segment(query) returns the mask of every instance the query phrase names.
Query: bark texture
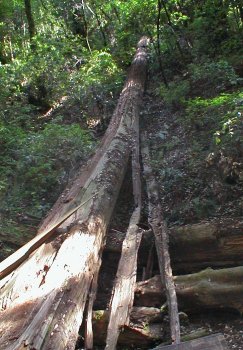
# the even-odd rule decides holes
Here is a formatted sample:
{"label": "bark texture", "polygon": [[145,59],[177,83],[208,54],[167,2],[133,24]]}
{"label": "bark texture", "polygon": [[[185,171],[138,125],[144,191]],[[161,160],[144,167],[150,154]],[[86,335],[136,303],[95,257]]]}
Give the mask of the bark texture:
{"label": "bark texture", "polygon": [[[146,48],[147,40],[143,39],[139,43],[137,51],[110,125],[99,149],[89,164],[77,178],[70,189],[64,193],[57,202],[52,211],[41,227],[40,236],[44,231],[53,233],[48,238],[25,262],[16,269],[8,272],[0,282],[1,293],[0,298],[1,311],[0,332],[1,339],[0,350],[20,349],[23,345],[27,349],[74,349],[78,335],[79,328],[82,322],[84,309],[88,293],[92,282],[99,269],[101,255],[105,239],[106,231],[119,191],[124,175],[131,150],[136,126],[137,109],[141,102],[146,76]],[[64,233],[56,236],[54,229],[60,225]],[[76,208],[76,210],[67,217],[67,213]],[[86,202],[84,206],[78,206]]]}
{"label": "bark texture", "polygon": [[188,272],[199,270],[208,267],[226,267],[243,265],[243,219],[235,217],[237,218],[223,218],[202,222],[192,225],[187,225],[170,230],[170,248],[173,264],[177,270]]}

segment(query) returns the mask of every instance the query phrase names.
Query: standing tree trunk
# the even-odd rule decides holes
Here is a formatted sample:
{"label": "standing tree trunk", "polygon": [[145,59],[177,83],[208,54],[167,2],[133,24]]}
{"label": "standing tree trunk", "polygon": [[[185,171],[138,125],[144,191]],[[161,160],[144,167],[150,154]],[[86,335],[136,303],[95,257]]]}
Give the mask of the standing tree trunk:
{"label": "standing tree trunk", "polygon": [[25,6],[25,11],[27,19],[29,32],[30,40],[31,42],[36,33],[35,23],[34,20],[31,7],[31,1],[29,0],[24,0]]}
{"label": "standing tree trunk", "polygon": [[[16,256],[17,265],[23,263],[15,269],[14,259],[10,259],[10,269],[5,261],[0,266],[0,271],[5,270],[4,276],[0,283],[0,304],[2,310],[0,320],[1,350],[19,349],[23,347],[27,349],[58,350],[74,349],[82,320],[87,297],[92,283],[98,272],[108,224],[117,198],[124,175],[136,132],[138,113],[134,112],[140,107],[145,84],[147,59],[146,48],[148,39],[144,38],[139,42],[137,51],[129,72],[128,78],[109,126],[100,147],[91,161],[79,176],[70,189],[63,194],[54,206],[52,211],[42,225],[39,237],[43,237],[43,230],[49,238],[25,262],[17,261],[20,255]],[[57,226],[62,226],[62,234],[58,235],[56,230]],[[65,204],[68,198],[70,203]]]}
{"label": "standing tree trunk", "polygon": [[157,49],[158,61],[160,69],[162,75],[163,81],[166,87],[168,88],[168,83],[163,66],[162,60],[162,56],[160,42],[160,23],[161,11],[162,7],[161,2],[162,1],[158,0],[158,8],[157,21],[156,25],[157,31]]}

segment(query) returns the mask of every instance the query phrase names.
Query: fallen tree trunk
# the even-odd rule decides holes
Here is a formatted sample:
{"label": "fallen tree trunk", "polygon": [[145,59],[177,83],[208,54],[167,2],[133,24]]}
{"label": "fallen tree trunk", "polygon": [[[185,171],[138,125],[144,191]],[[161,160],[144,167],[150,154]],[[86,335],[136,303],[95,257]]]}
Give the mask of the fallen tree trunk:
{"label": "fallen tree trunk", "polygon": [[223,218],[221,219],[217,219],[192,225],[187,225],[170,230],[170,248],[173,264],[177,269],[177,270],[190,272],[208,267],[226,267],[243,265],[243,222],[242,218]]}
{"label": "fallen tree trunk", "polygon": [[[242,313],[243,309],[242,294],[243,296],[243,266],[239,267],[216,270],[209,268],[197,273],[187,275],[183,275],[174,277],[175,286],[179,304],[179,308],[184,311],[195,312],[204,309],[233,309]],[[148,280],[137,283],[135,298],[135,305],[151,307],[159,307],[165,302],[165,287],[161,284],[160,276],[156,276]]]}
{"label": "fallen tree trunk", "polygon": [[[194,224],[171,228],[168,232],[169,236],[169,246],[171,257],[172,268],[177,271],[192,272],[200,270],[207,267],[226,267],[243,265],[243,220],[240,218],[223,218],[209,221],[205,221]],[[121,250],[122,243],[125,234],[111,230],[108,235],[105,249],[110,252],[119,253]],[[141,252],[141,262],[145,267],[147,252],[150,248],[153,237],[152,232],[145,232]]]}
{"label": "fallen tree trunk", "polygon": [[[229,349],[227,343],[226,339],[225,339],[223,334],[219,333],[217,334],[213,334],[200,337],[197,339],[193,339],[189,341],[186,341],[180,344],[180,345],[176,350],[190,350],[197,349],[212,350],[210,349],[219,350],[227,350]],[[174,350],[176,349],[171,345],[166,345],[162,343],[154,348],[149,350]]]}
{"label": "fallen tree trunk", "polygon": [[[125,85],[102,145],[85,171],[77,180],[69,191],[64,195],[65,201],[72,198],[71,202],[66,205],[62,203],[63,197],[59,199],[53,211],[43,224],[39,235],[42,240],[43,230],[49,239],[43,244],[21,265],[13,270],[18,264],[18,253],[16,261],[10,259],[10,264],[3,263],[3,278],[0,284],[1,292],[0,304],[2,308],[0,325],[1,329],[0,333],[1,339],[0,349],[7,350],[25,347],[31,349],[74,349],[83,317],[84,308],[92,280],[99,270],[100,255],[103,248],[106,230],[117,198],[133,143],[133,139],[135,131],[138,106],[141,105],[141,98],[144,88],[146,73],[146,39],[140,41]],[[63,222],[62,228],[66,228],[66,232],[55,236],[55,229]]]}
{"label": "fallen tree trunk", "polygon": [[[237,218],[223,218],[200,222],[195,224],[190,224],[169,229],[169,245],[171,257],[171,261],[173,269],[178,272],[191,272],[198,271],[209,266],[212,267],[222,267],[239,266],[243,265],[243,219]],[[122,243],[125,236],[125,232],[119,232],[112,229],[108,231],[105,249],[106,251],[120,254],[122,247]],[[141,259],[144,258],[140,263],[145,266],[147,260],[146,255],[151,246],[151,241],[153,238],[152,232],[145,232],[143,235],[143,244],[141,248]],[[10,243],[20,248],[23,238],[13,241],[10,236],[2,237],[1,241],[6,244]],[[186,253],[190,250],[190,254]]]}
{"label": "fallen tree trunk", "polygon": [[137,267],[137,256],[142,236],[142,231],[138,226],[140,220],[142,203],[141,194],[140,162],[139,157],[139,128],[138,119],[137,117],[134,139],[134,146],[132,154],[132,174],[133,186],[134,204],[135,208],[131,217],[129,225],[122,247],[121,257],[119,262],[110,308],[110,315],[107,333],[106,344],[105,350],[114,350],[116,347],[117,341],[122,327],[129,324],[130,318],[130,313],[133,305],[135,285],[136,285]]}

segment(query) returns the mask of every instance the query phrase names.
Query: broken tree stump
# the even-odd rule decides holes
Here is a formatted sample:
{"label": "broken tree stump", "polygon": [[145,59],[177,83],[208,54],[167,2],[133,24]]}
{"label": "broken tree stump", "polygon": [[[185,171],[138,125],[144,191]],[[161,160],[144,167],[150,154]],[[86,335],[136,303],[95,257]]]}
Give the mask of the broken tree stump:
{"label": "broken tree stump", "polygon": [[[131,309],[130,322],[121,329],[118,340],[118,345],[121,346],[128,347],[132,346],[142,348],[147,348],[156,342],[160,342],[163,341],[164,334],[162,322],[163,318],[160,309],[156,308],[138,307],[134,307]],[[95,343],[98,345],[106,345],[107,329],[109,319],[109,310],[98,310],[93,312],[93,329],[95,337]]]}

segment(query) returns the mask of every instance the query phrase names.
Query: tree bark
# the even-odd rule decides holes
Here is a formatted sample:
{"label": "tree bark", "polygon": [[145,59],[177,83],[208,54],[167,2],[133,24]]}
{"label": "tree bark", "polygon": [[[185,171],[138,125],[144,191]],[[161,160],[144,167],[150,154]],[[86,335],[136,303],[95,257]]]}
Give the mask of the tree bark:
{"label": "tree bark", "polygon": [[[96,298],[97,289],[98,285],[98,274],[99,270],[97,268],[96,274],[94,275],[89,294],[87,305],[87,313],[85,321],[85,338],[84,336],[85,344],[85,349],[93,349],[93,345],[94,339],[92,323],[92,315],[94,302]],[[101,257],[99,260],[99,269],[101,262]]]}
{"label": "tree bark", "polygon": [[156,250],[157,252],[159,267],[161,279],[166,288],[166,297],[169,309],[170,327],[171,337],[172,343],[179,344],[180,342],[180,324],[179,320],[177,300],[170,260],[170,257],[168,245],[168,230],[167,225],[162,216],[162,210],[159,199],[158,187],[150,164],[150,158],[148,146],[146,141],[147,137],[144,133],[142,140],[142,154],[144,169],[144,174],[146,181],[148,197],[149,214],[149,218],[148,220],[154,234]]}
{"label": "tree bark", "polygon": [[[183,275],[174,277],[174,279],[180,310],[194,313],[204,309],[233,309],[242,313],[243,309],[242,297],[243,293],[243,286],[242,282],[243,278],[243,266],[216,270],[209,268],[195,274]],[[156,276],[148,280],[137,283],[135,301],[135,305],[151,307],[159,307],[165,302],[165,287],[161,284],[160,276]]]}
{"label": "tree bark", "polygon": [[[99,270],[99,260],[103,247],[107,228],[119,191],[132,147],[138,113],[134,113],[141,104],[141,98],[145,85],[147,59],[146,50],[147,39],[143,39],[139,42],[137,51],[110,125],[99,149],[92,160],[82,174],[77,179],[69,191],[63,194],[41,227],[42,232],[46,230],[54,233],[24,263],[4,277],[0,283],[1,292],[0,301],[3,310],[1,314],[1,341],[0,348],[5,350],[18,349],[24,346],[28,349],[74,349],[79,329],[83,319],[83,312],[92,280]],[[55,236],[53,229],[60,225],[65,232]],[[62,222],[72,206],[78,209]],[[79,208],[80,203],[87,203]],[[71,200],[66,204],[67,199]]]}

